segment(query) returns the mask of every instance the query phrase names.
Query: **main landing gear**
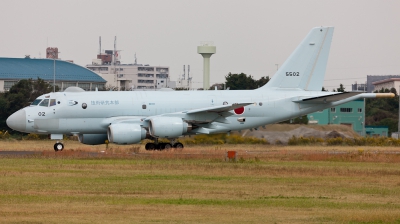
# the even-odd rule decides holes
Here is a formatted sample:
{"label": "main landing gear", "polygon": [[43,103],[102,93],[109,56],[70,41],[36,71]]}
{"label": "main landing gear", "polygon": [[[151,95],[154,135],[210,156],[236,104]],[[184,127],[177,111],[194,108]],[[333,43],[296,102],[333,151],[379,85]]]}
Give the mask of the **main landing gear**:
{"label": "main landing gear", "polygon": [[158,139],[155,139],[154,143],[148,143],[145,145],[145,149],[148,150],[169,150],[173,148],[179,149],[183,149],[184,148],[183,144],[178,142],[174,143],[158,143]]}
{"label": "main landing gear", "polygon": [[62,151],[64,149],[64,145],[62,143],[58,142],[54,144],[54,149],[57,153],[57,151]]}

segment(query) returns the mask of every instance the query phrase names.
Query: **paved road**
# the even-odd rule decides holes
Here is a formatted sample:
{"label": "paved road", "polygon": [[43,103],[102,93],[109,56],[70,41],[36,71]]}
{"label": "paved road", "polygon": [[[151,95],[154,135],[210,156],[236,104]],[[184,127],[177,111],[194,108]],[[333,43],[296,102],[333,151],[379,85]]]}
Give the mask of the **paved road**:
{"label": "paved road", "polygon": [[36,151],[0,151],[0,156],[22,156],[35,155],[39,155],[43,153]]}

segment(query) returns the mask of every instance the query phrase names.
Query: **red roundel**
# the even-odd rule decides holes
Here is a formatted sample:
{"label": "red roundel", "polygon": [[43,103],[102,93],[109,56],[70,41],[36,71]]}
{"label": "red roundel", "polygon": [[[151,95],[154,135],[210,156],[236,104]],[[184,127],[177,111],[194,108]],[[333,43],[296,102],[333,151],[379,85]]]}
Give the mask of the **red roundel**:
{"label": "red roundel", "polygon": [[235,114],[239,115],[243,114],[245,109],[243,108],[245,107],[242,107],[234,109]]}

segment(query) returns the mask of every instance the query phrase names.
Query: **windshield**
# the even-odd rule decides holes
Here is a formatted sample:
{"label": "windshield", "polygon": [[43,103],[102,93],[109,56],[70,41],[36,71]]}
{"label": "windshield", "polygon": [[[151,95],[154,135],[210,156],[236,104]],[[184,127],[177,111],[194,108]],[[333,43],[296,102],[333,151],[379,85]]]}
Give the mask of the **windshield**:
{"label": "windshield", "polygon": [[36,99],[29,105],[31,106],[35,106],[39,104],[42,100],[43,99]]}
{"label": "windshield", "polygon": [[38,105],[41,106],[48,107],[49,103],[49,99],[45,99]]}

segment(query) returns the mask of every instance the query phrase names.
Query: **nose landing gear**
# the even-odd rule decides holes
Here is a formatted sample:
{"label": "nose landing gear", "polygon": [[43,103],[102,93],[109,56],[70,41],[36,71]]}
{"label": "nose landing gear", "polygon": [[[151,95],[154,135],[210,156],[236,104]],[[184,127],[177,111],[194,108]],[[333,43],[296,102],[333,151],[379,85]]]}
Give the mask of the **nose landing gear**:
{"label": "nose landing gear", "polygon": [[57,153],[57,151],[62,151],[64,149],[64,145],[62,143],[58,142],[54,144],[54,149]]}

